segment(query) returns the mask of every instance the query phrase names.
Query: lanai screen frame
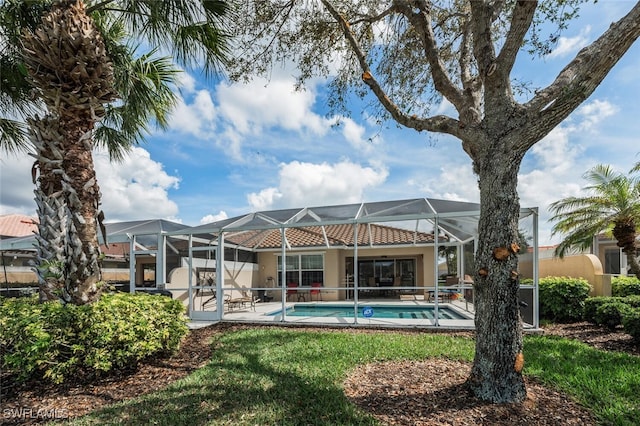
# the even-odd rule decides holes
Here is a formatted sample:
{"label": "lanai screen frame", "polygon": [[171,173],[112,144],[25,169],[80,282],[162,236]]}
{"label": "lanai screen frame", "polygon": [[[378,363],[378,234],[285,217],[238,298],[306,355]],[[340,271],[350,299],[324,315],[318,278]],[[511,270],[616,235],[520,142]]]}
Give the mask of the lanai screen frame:
{"label": "lanai screen frame", "polygon": [[[438,315],[438,247],[441,233],[454,242],[446,245],[456,244],[461,245],[474,241],[474,253],[477,245],[477,226],[480,214],[480,204],[427,198],[416,198],[403,200],[358,203],[339,205],[297,208],[255,212],[216,222],[165,233],[166,237],[187,237],[189,242],[189,269],[192,270],[193,254],[193,240],[208,241],[211,246],[215,246],[216,256],[216,293],[221,295],[225,289],[231,290],[224,287],[224,253],[220,248],[225,246],[225,235],[232,232],[281,230],[281,255],[284,260],[288,251],[287,247],[286,230],[292,228],[319,227],[348,224],[354,227],[354,275],[357,276],[358,242],[357,234],[358,224],[386,223],[416,221],[415,231],[417,232],[421,222],[432,224],[434,233],[433,243],[434,251],[435,313],[435,325],[439,326]],[[520,221],[528,217],[532,217],[533,285],[520,285],[520,289],[533,289],[533,327],[537,328],[539,324],[538,301],[538,208],[520,208]],[[358,280],[354,280],[354,324],[358,324]],[[216,301],[219,320],[224,320],[224,300],[220,296]],[[286,323],[286,287],[282,285],[282,321]],[[193,301],[193,289],[192,274],[189,273],[189,301]],[[283,262],[281,282],[285,282],[286,262]],[[273,290],[273,288],[251,286],[251,290]],[[234,247],[252,251],[257,251],[249,247],[243,247],[233,244]],[[327,240],[326,249],[331,248]]]}

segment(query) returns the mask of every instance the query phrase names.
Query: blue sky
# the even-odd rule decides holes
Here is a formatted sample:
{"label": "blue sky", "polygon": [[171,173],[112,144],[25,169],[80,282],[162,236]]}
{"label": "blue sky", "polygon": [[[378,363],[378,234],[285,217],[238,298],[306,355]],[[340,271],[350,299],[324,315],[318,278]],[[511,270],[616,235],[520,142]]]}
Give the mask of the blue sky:
{"label": "blue sky", "polygon": [[[388,123],[381,127],[355,102],[350,117],[326,117],[324,81],[314,81],[302,92],[293,91],[293,72],[276,68],[269,82],[258,78],[249,84],[232,85],[223,80],[205,81],[196,73],[184,73],[180,93],[181,102],[172,115],[170,130],[163,132],[154,131],[143,146],[136,148],[122,164],[110,164],[105,153],[95,153],[96,170],[103,195],[103,207],[108,221],[163,218],[193,225],[260,210],[422,197],[478,202],[479,196],[469,157],[464,153],[458,140],[444,135],[420,133]],[[550,236],[547,207],[554,200],[581,193],[583,173],[596,164],[604,163],[626,173],[640,158],[637,140],[640,133],[640,81],[637,76],[640,68],[640,43],[636,43],[592,96],[575,112],[526,155],[519,174],[519,190],[522,207],[540,207],[540,243],[549,245],[559,240]],[[539,87],[549,84],[566,63],[632,7],[635,2],[610,0],[586,6],[577,20],[563,34],[555,51],[546,58],[534,60],[522,53],[515,74]],[[5,157],[0,158],[0,214],[19,213],[35,215],[30,156]],[[443,112],[452,112],[447,103],[438,107]]]}

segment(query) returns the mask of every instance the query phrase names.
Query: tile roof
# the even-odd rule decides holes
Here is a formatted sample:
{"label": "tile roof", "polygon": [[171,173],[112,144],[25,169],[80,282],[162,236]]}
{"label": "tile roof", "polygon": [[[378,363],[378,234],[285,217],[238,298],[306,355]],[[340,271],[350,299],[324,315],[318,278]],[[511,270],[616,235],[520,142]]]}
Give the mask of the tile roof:
{"label": "tile roof", "polygon": [[31,235],[39,229],[37,227],[38,219],[19,214],[0,215],[0,237],[19,237]]}
{"label": "tile roof", "polygon": [[[353,246],[354,240],[353,224],[341,224],[324,226],[324,234],[322,226],[317,226],[297,228],[288,228],[286,232],[286,238],[289,245],[296,248],[309,247],[326,247],[327,241],[330,246]],[[434,243],[434,238],[432,233],[418,232],[376,224],[358,224],[358,245],[364,246],[373,245],[393,245]],[[225,242],[239,245],[252,249],[276,249],[281,247],[281,234],[279,228],[265,231],[256,231],[256,230],[225,234]]]}

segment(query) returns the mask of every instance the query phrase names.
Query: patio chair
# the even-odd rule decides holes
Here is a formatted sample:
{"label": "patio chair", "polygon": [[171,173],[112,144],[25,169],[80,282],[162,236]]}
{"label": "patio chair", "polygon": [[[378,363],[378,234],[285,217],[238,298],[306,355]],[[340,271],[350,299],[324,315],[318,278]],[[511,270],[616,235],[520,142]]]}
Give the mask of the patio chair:
{"label": "patio chair", "polygon": [[291,297],[297,296],[297,301],[303,300],[304,302],[305,298],[305,297],[303,293],[298,292],[297,288],[299,287],[299,284],[295,282],[289,282],[291,283],[287,283],[287,292],[286,297],[288,302],[289,301]]}
{"label": "patio chair", "polygon": [[225,304],[231,312],[235,308],[245,307],[248,303],[254,312],[255,310],[256,297],[250,294],[246,290],[242,290],[239,295],[232,295],[226,294],[224,300]]}
{"label": "patio chair", "polygon": [[316,296],[316,300],[322,300],[322,296],[320,288],[322,287],[322,283],[316,282],[315,282],[311,284],[312,289],[310,291],[310,300],[314,300],[313,299],[314,294]]}
{"label": "patio chair", "polygon": [[[453,295],[459,293],[459,287],[460,281],[459,277],[455,276],[447,276],[445,282],[445,287],[449,287],[438,290],[443,295],[443,299],[447,299],[451,302]],[[457,288],[451,288],[455,286]]]}

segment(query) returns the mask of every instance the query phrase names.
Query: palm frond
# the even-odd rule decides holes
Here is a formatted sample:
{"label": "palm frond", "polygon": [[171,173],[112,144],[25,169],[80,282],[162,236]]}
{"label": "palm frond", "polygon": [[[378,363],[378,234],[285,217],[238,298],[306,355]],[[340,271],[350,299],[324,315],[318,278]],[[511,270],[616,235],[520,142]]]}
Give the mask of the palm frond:
{"label": "palm frond", "polygon": [[106,110],[106,114],[95,134],[96,143],[107,148],[113,161],[121,160],[126,152],[133,146],[142,143],[145,135],[149,130],[149,124],[153,121],[159,128],[166,128],[168,124],[168,117],[176,104],[177,98],[172,89],[175,85],[180,72],[168,57],[154,57],[155,50],[133,59],[134,48],[129,48],[128,53],[114,57],[116,89],[121,100],[120,104],[109,106]]}
{"label": "palm frond", "polygon": [[31,146],[27,133],[27,127],[23,122],[7,119],[0,117],[0,151],[13,154],[23,152],[27,152],[30,150]]}
{"label": "palm frond", "polygon": [[616,172],[610,167],[606,165],[598,165],[587,172],[583,177],[592,184],[584,188],[589,194],[583,197],[569,197],[550,204],[549,208],[553,215],[550,220],[556,224],[552,227],[552,235],[563,234],[563,240],[556,250],[556,254],[562,257],[572,249],[578,249],[583,250],[591,246],[594,236],[612,229],[615,223],[633,221],[640,224],[640,182],[635,178]]}
{"label": "palm frond", "polygon": [[98,13],[106,11],[118,16],[131,34],[136,34],[137,39],[147,41],[150,45],[158,47],[170,52],[181,65],[190,68],[201,67],[209,75],[221,72],[229,54],[228,46],[229,34],[226,29],[231,10],[227,1],[213,0],[113,0],[115,1],[98,3],[88,10]]}

